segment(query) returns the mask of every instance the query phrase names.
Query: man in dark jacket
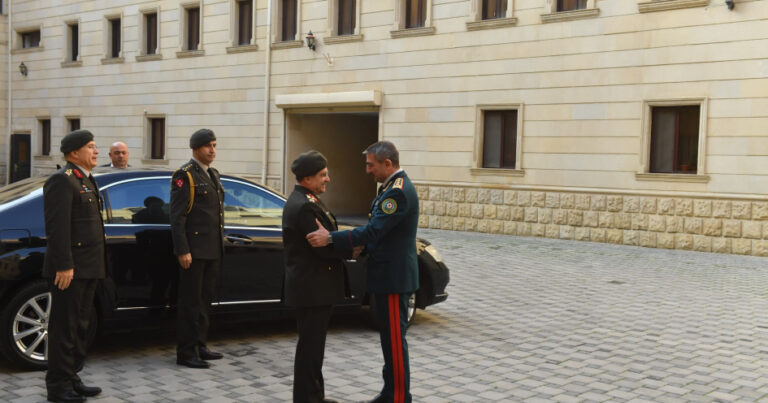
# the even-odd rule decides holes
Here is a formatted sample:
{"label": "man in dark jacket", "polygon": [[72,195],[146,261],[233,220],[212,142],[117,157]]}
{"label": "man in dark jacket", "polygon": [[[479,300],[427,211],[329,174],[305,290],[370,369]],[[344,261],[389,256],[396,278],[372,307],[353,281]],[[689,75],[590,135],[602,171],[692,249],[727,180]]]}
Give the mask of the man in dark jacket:
{"label": "man in dark jacket", "polygon": [[90,172],[97,164],[98,151],[92,134],[86,130],[75,130],[62,138],[60,149],[68,163],[49,177],[44,186],[44,212],[47,243],[44,265],[44,276],[50,280],[51,289],[50,323],[48,329],[48,370],[46,376],[47,399],[54,402],[85,402],[85,397],[99,395],[101,388],[85,386],[77,373],[83,366],[87,350],[87,332],[96,289],[100,280],[105,277],[105,237],[102,218],[100,194],[94,179]]}
{"label": "man in dark jacket", "polygon": [[325,157],[316,150],[301,154],[290,166],[298,183],[288,199],[283,212],[283,236],[285,260],[284,299],[287,305],[296,307],[297,325],[299,335],[294,364],[293,402],[300,403],[336,402],[325,398],[322,368],[327,330],[333,304],[340,302],[348,295],[347,277],[342,258],[352,256],[352,249],[340,253],[332,246],[313,248],[306,239],[306,235],[318,228],[317,222],[333,230],[337,229],[336,219],[317,196],[326,191],[326,185],[330,180]]}
{"label": "man in dark jacket", "polygon": [[210,129],[200,129],[190,137],[190,147],[193,151],[193,158],[174,173],[171,181],[170,216],[174,250],[181,268],[179,276],[177,323],[177,364],[195,368],[209,368],[208,360],[222,359],[222,354],[209,350],[206,345],[209,322],[209,311],[218,278],[223,252],[223,208],[224,192],[218,171],[210,166],[216,156],[216,137]]}
{"label": "man in dark jacket", "polygon": [[348,231],[336,231],[329,233],[323,226],[306,237],[314,247],[323,247],[331,242],[337,250],[349,250],[362,245],[369,256],[367,264],[367,287],[369,292],[373,293],[380,330],[380,337],[385,363],[383,370],[384,386],[381,392],[372,402],[410,403],[412,399],[409,390],[409,362],[406,338],[408,299],[419,288],[416,234],[418,225],[419,203],[415,188],[406,174],[399,166],[399,153],[391,142],[381,141],[371,145],[362,153],[366,155],[366,171],[382,184],[371,206],[369,223],[365,226]]}

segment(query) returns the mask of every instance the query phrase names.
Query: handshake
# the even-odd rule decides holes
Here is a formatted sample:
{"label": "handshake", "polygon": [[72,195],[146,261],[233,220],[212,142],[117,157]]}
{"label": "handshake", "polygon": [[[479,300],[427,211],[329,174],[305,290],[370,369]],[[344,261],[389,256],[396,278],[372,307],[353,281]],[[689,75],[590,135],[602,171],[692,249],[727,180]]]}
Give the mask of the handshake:
{"label": "handshake", "polygon": [[[315,219],[318,229],[306,235],[306,238],[312,247],[324,247],[328,245],[331,241],[331,237],[329,231],[320,223],[318,219]],[[357,246],[353,248],[353,253],[352,257],[355,258],[361,254],[364,249],[364,246]]]}

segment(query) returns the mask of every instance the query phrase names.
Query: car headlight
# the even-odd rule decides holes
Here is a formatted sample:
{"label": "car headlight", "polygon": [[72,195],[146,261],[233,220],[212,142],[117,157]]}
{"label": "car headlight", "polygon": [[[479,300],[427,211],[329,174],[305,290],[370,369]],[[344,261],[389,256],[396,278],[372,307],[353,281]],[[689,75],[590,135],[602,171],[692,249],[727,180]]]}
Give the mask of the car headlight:
{"label": "car headlight", "polygon": [[424,248],[424,251],[430,254],[436,262],[442,262],[442,258],[440,254],[437,250],[433,245],[429,245]]}

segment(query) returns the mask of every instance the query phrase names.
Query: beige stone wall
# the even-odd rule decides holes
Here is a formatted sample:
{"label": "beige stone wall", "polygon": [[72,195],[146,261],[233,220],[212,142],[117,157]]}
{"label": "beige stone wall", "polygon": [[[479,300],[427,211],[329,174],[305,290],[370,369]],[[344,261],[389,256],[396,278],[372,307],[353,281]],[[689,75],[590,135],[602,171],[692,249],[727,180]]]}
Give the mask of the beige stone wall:
{"label": "beige stone wall", "polygon": [[417,185],[420,202],[420,227],[431,228],[612,243],[629,245],[710,252],[768,256],[768,201],[737,199],[718,199],[703,197],[624,194],[616,192],[567,192],[540,190]]}

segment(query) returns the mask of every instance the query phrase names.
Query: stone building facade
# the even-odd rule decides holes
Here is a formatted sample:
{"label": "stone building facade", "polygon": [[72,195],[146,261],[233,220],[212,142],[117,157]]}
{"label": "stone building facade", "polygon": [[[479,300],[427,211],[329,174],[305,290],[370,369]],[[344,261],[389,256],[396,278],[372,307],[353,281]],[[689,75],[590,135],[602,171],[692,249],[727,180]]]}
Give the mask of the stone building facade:
{"label": "stone building facade", "polygon": [[[56,147],[73,119],[96,133],[104,164],[109,143],[120,140],[129,144],[132,165],[174,168],[190,157],[186,139],[192,131],[205,125],[219,135],[218,169],[287,190],[293,185],[287,166],[297,153],[315,147],[329,156],[333,181],[328,193],[330,207],[361,214],[375,189],[361,172],[360,145],[385,138],[400,147],[402,164],[417,185],[422,201],[421,226],[428,227],[767,256],[768,245],[768,0],[718,0],[374,0],[297,0],[294,12],[285,0],[251,0],[244,9],[241,0],[66,0],[14,0],[0,18],[0,53],[11,60],[0,64],[0,90],[12,89],[11,116],[1,141],[0,166],[7,174],[11,133],[31,135],[33,176],[50,172],[60,159]],[[505,113],[511,140],[499,144],[512,162],[502,167],[488,162],[490,116]],[[667,111],[677,113],[675,149],[688,149],[670,161],[674,169],[657,165],[663,150],[655,134]],[[50,120],[52,154],[41,155],[41,121]],[[152,150],[152,119],[161,119],[164,136],[161,150]],[[157,48],[147,53],[147,32],[151,15],[157,15]],[[40,29],[40,47],[22,48],[21,34]],[[190,27],[199,27],[199,46],[190,48]],[[78,34],[78,55],[71,61],[73,26]],[[114,40],[114,20],[119,21],[119,52],[113,54]],[[424,3],[415,26],[409,5]],[[305,38],[311,30],[316,42],[315,50],[307,48]],[[26,77],[16,72],[21,61],[30,69]],[[691,108],[695,111],[693,120],[681,117]],[[339,13],[339,7],[351,7],[351,13]],[[678,127],[692,128],[684,137]],[[5,120],[9,104],[0,113]]]}

